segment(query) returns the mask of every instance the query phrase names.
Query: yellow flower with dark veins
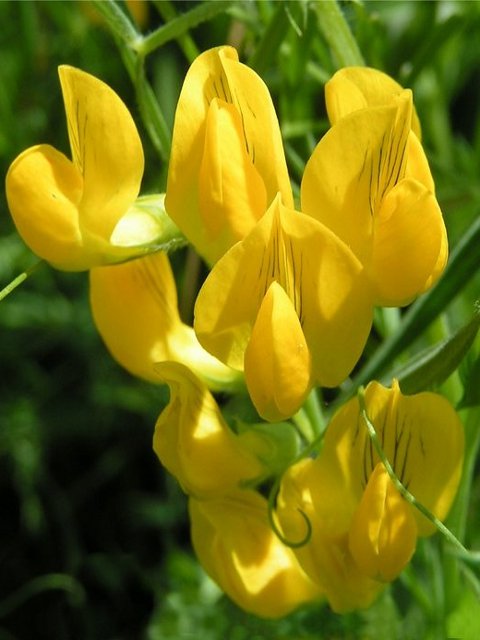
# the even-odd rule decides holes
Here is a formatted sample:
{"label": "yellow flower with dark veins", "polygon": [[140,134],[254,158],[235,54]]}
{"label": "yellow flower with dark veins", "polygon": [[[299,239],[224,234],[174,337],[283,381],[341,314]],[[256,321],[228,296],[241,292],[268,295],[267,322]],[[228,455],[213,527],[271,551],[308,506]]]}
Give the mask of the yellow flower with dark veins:
{"label": "yellow flower with dark veins", "polygon": [[299,564],[293,551],[281,542],[269,526],[267,513],[268,507],[266,499],[252,490],[238,490],[215,500],[198,500],[191,498],[189,503],[192,543],[199,560],[207,572],[236,604],[246,611],[265,618],[278,618],[286,615],[303,604],[322,599],[322,590],[308,577]]}
{"label": "yellow flower with dark veins", "polygon": [[178,310],[176,286],[168,256],[162,252],[156,253],[120,264],[93,268],[90,272],[90,301],[93,318],[100,335],[114,359],[132,374],[157,384],[162,382],[154,366],[159,362],[173,361],[185,364],[213,390],[235,390],[241,374],[224,365],[203,349],[191,327],[181,321]]}
{"label": "yellow flower with dark veins", "polygon": [[376,304],[382,306],[397,306],[406,304],[430,287],[439,277],[447,261],[448,249],[445,226],[435,194],[433,181],[419,137],[418,120],[414,114],[411,90],[404,90],[387,76],[379,72],[354,68],[333,77],[326,89],[327,107],[334,124],[320,141],[306,165],[301,187],[301,207],[303,211],[326,225],[350,247],[365,268],[372,282]]}
{"label": "yellow flower with dark veins", "polygon": [[293,207],[293,200],[278,122],[268,89],[259,76],[250,68],[239,62],[236,50],[225,46],[208,50],[196,58],[186,76],[176,110],[167,186],[166,207],[168,213],[199,253],[212,264],[234,244],[248,234],[280,191],[284,206]]}
{"label": "yellow flower with dark veins", "polygon": [[56,267],[65,270],[85,270],[97,265],[117,262],[148,252],[150,246],[162,232],[155,218],[133,206],[138,195],[144,167],[144,158],[141,142],[133,120],[125,105],[112,89],[90,74],[69,66],[60,66],[59,73],[66,113],[72,160],[50,145],[42,144],[26,149],[11,164],[6,179],[6,192],[9,208],[18,231],[32,251]]}
{"label": "yellow flower with dark veins", "polygon": [[289,417],[297,411],[314,385],[336,386],[347,376],[360,356],[371,326],[372,304],[369,286],[361,264],[345,244],[323,225],[311,218],[284,206],[279,195],[251,232],[233,247],[216,263],[201,289],[196,301],[194,328],[201,344],[221,361],[238,370],[244,369],[247,385],[252,399],[260,415],[267,420],[274,421]]}
{"label": "yellow flower with dark veins", "polygon": [[[436,530],[431,521],[403,498],[393,483],[375,451],[360,410],[359,401],[355,398],[342,407],[334,416],[327,429],[323,448],[316,459],[305,460],[289,469],[285,475],[279,502],[279,516],[287,536],[298,536],[303,524],[296,511],[301,508],[310,518],[313,533],[311,540],[296,553],[304,569],[325,591],[326,596],[334,610],[340,612],[369,605],[384,585],[397,577],[414,553],[418,536],[430,536]],[[464,447],[463,428],[456,413],[446,399],[434,393],[426,392],[404,397],[395,380],[390,390],[375,382],[369,383],[365,393],[366,409],[386,456],[404,487],[439,520],[445,519],[455,496],[461,475]]]}

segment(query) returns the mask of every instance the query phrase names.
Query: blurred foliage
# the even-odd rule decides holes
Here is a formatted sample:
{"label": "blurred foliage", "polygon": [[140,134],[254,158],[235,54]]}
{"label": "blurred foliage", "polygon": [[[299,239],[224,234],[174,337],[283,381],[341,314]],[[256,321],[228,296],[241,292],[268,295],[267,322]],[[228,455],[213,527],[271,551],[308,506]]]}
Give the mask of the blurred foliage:
{"label": "blurred foliage", "polygon": [[[324,607],[307,608],[281,621],[261,621],[237,609],[202,572],[190,551],[185,499],[174,481],[159,466],[151,449],[153,426],[168,397],[166,391],[133,379],[111,360],[96,333],[89,313],[86,275],[63,274],[44,267],[0,304],[0,567],[0,640],[185,640],[189,638],[241,640],[356,639],[441,639],[447,633],[470,640],[478,637],[478,599],[465,590],[447,612],[440,584],[448,579],[439,560],[443,552],[442,541],[423,542],[411,568],[369,611],[338,617]],[[423,135],[453,247],[479,216],[480,197],[480,2],[427,1],[345,2],[340,4],[367,64],[382,69],[413,89]],[[138,125],[147,157],[143,192],[164,189],[167,169],[142,121],[138,96],[116,43],[97,8],[86,1],[0,2],[0,167],[3,177],[14,157],[26,147],[45,141],[67,152],[68,144],[56,67],[60,64],[76,65],[106,81],[128,105]],[[309,2],[237,1],[147,56],[146,75],[161,108],[167,129],[171,129],[176,101],[187,66],[197,51],[228,42],[238,47],[241,55],[267,82],[278,110],[292,177],[298,189],[304,164],[327,125],[322,86],[340,64],[322,36]],[[397,368],[410,354],[447,337],[469,322],[480,287],[480,275],[473,269],[446,303],[445,311],[396,361]],[[0,281],[3,286],[36,261],[15,233],[2,191],[0,198]],[[480,346],[478,337],[459,370],[440,387],[451,401],[479,405]],[[143,5],[146,34],[176,17],[197,9],[203,3],[154,1]],[[474,475],[466,539],[469,545],[480,545],[480,479]],[[379,317],[366,356],[399,325],[401,314]],[[174,260],[181,281],[182,256]]]}

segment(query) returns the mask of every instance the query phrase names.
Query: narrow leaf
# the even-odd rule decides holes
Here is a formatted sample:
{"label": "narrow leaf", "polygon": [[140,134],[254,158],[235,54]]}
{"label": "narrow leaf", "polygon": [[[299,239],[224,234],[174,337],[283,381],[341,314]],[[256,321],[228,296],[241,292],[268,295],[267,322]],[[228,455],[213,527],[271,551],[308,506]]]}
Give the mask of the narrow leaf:
{"label": "narrow leaf", "polygon": [[469,322],[445,340],[416,354],[409,362],[400,369],[388,376],[388,379],[397,378],[403,393],[412,394],[437,386],[449,377],[456,369],[470,348],[477,334],[480,324],[480,309],[477,309]]}

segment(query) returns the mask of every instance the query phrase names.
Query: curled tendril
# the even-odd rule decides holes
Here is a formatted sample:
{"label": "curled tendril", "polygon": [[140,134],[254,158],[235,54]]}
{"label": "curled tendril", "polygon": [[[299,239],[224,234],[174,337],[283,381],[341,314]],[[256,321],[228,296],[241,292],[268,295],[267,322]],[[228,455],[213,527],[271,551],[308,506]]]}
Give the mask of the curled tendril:
{"label": "curled tendril", "polygon": [[312,534],[312,525],[310,520],[306,513],[301,508],[296,508],[304,520],[307,528],[306,534],[300,541],[292,541],[283,535],[276,521],[275,503],[282,475],[280,476],[273,485],[270,491],[268,501],[268,517],[269,523],[274,533],[281,542],[286,546],[293,549],[300,548],[306,545],[311,540]]}

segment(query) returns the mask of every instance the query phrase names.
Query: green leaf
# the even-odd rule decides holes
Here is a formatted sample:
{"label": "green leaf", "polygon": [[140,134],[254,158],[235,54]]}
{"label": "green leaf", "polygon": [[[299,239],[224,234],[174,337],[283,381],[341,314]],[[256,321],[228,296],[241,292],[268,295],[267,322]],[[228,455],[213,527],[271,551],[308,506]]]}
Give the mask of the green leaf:
{"label": "green leaf", "polygon": [[480,354],[474,361],[469,370],[464,385],[464,394],[459,404],[459,409],[480,405]]}
{"label": "green leaf", "polygon": [[418,353],[407,363],[402,367],[388,376],[389,380],[393,378],[398,379],[403,393],[412,394],[437,386],[447,379],[456,369],[469,350],[475,338],[480,327],[480,307],[477,307],[472,319],[448,338]]}
{"label": "green leaf", "polygon": [[365,63],[356,41],[344,16],[336,0],[323,0],[323,2],[319,2],[312,4],[312,9],[316,12],[319,28],[324,38],[332,51],[337,64],[339,68],[346,66],[363,66]]}
{"label": "green leaf", "polygon": [[448,637],[453,639],[457,638],[465,640],[475,640],[480,637],[480,603],[474,593],[469,590],[465,590],[463,596],[455,610],[449,616],[447,625]]}

